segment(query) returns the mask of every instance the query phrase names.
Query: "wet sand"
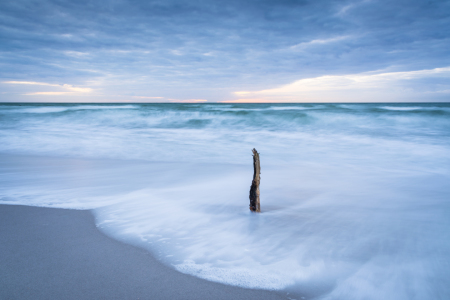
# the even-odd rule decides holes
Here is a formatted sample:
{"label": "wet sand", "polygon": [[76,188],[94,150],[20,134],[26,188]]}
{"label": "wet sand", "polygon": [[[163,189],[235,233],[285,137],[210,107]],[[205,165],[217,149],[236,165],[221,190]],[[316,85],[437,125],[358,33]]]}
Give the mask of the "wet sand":
{"label": "wet sand", "polygon": [[96,228],[91,211],[46,208],[11,205],[0,205],[0,299],[262,299],[287,299],[284,293],[240,288],[207,281],[180,273],[162,264],[145,250],[113,240],[102,233]]}

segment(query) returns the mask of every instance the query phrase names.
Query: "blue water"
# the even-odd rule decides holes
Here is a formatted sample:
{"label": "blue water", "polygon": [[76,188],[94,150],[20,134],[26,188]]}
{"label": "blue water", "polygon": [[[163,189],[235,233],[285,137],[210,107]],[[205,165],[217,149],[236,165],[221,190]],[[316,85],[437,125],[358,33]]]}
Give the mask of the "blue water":
{"label": "blue water", "polygon": [[[115,238],[147,249],[164,263],[182,272],[214,281],[251,288],[283,290],[300,299],[450,299],[450,104],[384,104],[14,104],[0,104],[0,203],[81,209],[93,209],[99,229]],[[261,214],[251,214],[248,209],[248,194],[252,176],[252,147],[261,153]]]}

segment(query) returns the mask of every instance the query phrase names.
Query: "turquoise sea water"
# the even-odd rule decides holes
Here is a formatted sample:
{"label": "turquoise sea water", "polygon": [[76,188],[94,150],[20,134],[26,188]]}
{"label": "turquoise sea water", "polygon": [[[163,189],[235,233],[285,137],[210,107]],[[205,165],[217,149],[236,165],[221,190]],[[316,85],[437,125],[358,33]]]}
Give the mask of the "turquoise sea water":
{"label": "turquoise sea water", "polygon": [[[94,210],[99,228],[115,238],[146,248],[164,263],[182,272],[210,280],[244,287],[285,290],[299,297],[329,299],[450,299],[450,104],[408,104],[0,104],[0,203]],[[253,171],[251,151],[255,147],[261,154],[261,214],[251,214],[248,209],[248,194]]]}

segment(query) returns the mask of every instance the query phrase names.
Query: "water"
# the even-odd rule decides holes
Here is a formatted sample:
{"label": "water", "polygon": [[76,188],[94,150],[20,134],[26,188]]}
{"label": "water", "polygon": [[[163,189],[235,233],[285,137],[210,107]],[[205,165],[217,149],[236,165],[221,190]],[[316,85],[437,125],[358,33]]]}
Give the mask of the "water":
{"label": "water", "polygon": [[[79,209],[93,209],[99,228],[114,238],[146,248],[164,263],[182,272],[210,280],[243,287],[282,290],[296,297],[328,299],[450,299],[450,104],[216,104],[0,104],[0,203]],[[253,171],[251,151],[255,147],[261,154],[261,214],[251,214],[248,209],[248,194]]]}

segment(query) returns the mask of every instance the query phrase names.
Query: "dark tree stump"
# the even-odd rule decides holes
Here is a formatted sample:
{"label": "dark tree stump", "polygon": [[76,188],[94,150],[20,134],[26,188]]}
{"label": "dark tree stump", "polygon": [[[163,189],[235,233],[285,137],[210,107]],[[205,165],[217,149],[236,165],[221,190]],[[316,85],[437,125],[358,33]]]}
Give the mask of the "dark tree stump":
{"label": "dark tree stump", "polygon": [[252,150],[253,154],[253,161],[254,171],[252,183],[250,190],[250,196],[249,194],[250,203],[249,207],[252,212],[260,212],[260,192],[259,188],[260,180],[260,166],[259,153],[254,149]]}

